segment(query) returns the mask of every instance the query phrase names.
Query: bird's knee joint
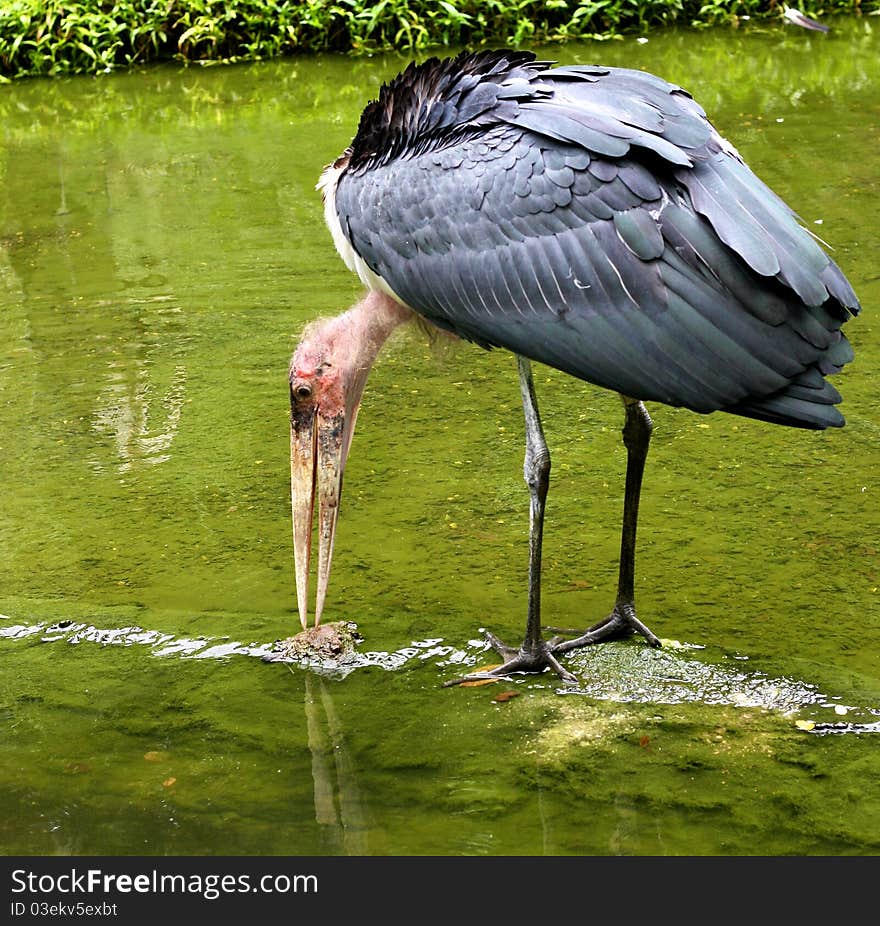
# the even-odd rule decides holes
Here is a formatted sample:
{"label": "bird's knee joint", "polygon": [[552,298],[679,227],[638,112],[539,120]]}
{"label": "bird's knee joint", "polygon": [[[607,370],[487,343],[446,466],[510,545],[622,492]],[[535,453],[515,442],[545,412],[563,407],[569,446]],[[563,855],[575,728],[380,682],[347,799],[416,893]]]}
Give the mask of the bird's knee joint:
{"label": "bird's knee joint", "polygon": [[623,440],[628,451],[645,446],[650,439],[653,429],[653,422],[644,407],[627,413],[626,419],[622,431]]}
{"label": "bird's knee joint", "polygon": [[548,484],[551,467],[551,461],[549,453],[540,453],[533,456],[530,455],[526,457],[524,469],[524,475],[526,483],[532,488]]}

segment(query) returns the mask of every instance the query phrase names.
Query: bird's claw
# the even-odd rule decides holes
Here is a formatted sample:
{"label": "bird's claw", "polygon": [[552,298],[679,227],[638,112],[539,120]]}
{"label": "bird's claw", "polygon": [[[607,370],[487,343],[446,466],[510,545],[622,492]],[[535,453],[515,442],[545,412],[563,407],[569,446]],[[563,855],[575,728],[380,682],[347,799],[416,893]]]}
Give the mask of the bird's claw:
{"label": "bird's claw", "polygon": [[548,628],[559,634],[579,634],[572,639],[557,635],[546,641],[541,641],[536,648],[525,643],[518,649],[508,646],[490,632],[486,632],[488,643],[506,660],[502,665],[492,669],[472,673],[443,683],[443,687],[450,687],[476,681],[494,681],[516,673],[538,673],[551,669],[567,684],[577,684],[577,678],[560,664],[556,657],[578,648],[638,634],[642,635],[651,647],[661,647],[661,641],[636,615],[633,603],[619,602],[608,616],[581,633],[576,630],[563,630],[559,628]]}
{"label": "bird's claw", "polygon": [[643,636],[649,645],[656,648],[661,646],[661,641],[636,615],[633,603],[618,603],[607,617],[590,627],[583,633],[573,639],[557,642],[552,648],[552,652],[561,654],[580,647],[631,636],[637,633]]}
{"label": "bird's claw", "polygon": [[505,660],[504,664],[491,670],[475,672],[459,678],[449,680],[443,683],[443,687],[450,687],[477,681],[494,681],[508,676],[514,673],[536,673],[551,669],[568,685],[578,684],[577,678],[560,664],[554,654],[557,644],[555,637],[551,644],[543,641],[535,648],[524,645],[518,649],[506,645],[493,634],[487,631],[486,635],[490,644]]}

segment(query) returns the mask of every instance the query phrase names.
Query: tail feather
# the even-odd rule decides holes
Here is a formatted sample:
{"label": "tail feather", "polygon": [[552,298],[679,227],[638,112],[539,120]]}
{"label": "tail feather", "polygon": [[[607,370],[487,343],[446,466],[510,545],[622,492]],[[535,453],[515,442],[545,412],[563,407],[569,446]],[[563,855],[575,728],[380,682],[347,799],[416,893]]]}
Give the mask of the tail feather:
{"label": "tail feather", "polygon": [[793,427],[820,430],[830,427],[842,427],[845,423],[844,417],[835,406],[841,399],[841,395],[835,387],[824,379],[818,369],[812,367],[802,373],[784,388],[768,396],[751,398],[724,409],[729,412],[747,417]]}

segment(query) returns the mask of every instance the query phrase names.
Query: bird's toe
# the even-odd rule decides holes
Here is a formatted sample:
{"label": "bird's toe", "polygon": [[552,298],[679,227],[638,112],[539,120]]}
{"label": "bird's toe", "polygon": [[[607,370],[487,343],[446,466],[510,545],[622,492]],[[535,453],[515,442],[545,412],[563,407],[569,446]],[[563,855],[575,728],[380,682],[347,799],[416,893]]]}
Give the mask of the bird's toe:
{"label": "bird's toe", "polygon": [[612,611],[607,617],[588,628],[586,631],[572,639],[557,643],[552,646],[552,652],[561,654],[577,648],[613,640],[623,639],[640,633],[649,645],[656,648],[661,646],[660,639],[637,617],[633,603],[617,603]]}

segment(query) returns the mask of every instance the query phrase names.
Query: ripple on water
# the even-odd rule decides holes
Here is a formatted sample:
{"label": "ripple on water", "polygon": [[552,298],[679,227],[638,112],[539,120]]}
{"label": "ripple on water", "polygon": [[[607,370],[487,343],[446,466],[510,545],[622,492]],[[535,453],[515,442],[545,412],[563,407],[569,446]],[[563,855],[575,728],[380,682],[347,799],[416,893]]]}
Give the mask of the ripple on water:
{"label": "ripple on water", "polygon": [[[810,682],[743,669],[744,656],[722,656],[720,662],[703,661],[695,655],[705,648],[698,644],[666,640],[661,650],[627,642],[577,650],[568,660],[568,667],[580,678],[576,687],[557,687],[558,694],[625,703],[683,704],[688,703],[759,708],[792,716],[801,730],[818,734],[880,733],[880,708],[842,704],[841,697],[827,694]],[[135,626],[100,628],[86,622],[71,621],[15,623],[12,618],[0,615],[8,624],[0,625],[0,639],[15,640],[37,638],[41,643],[96,644],[104,646],[146,646],[159,658],[224,659],[235,656],[264,658],[274,653],[275,643],[233,641],[227,637],[188,638]],[[392,672],[413,663],[432,662],[440,670],[455,666],[458,672],[471,670],[490,650],[485,640],[469,640],[463,649],[444,642],[441,637],[415,641],[395,651],[357,651],[338,658],[298,658],[285,660],[324,677],[342,679],[359,669],[377,667]],[[522,682],[533,687],[546,687],[547,673],[539,680],[532,676],[522,676]]]}

